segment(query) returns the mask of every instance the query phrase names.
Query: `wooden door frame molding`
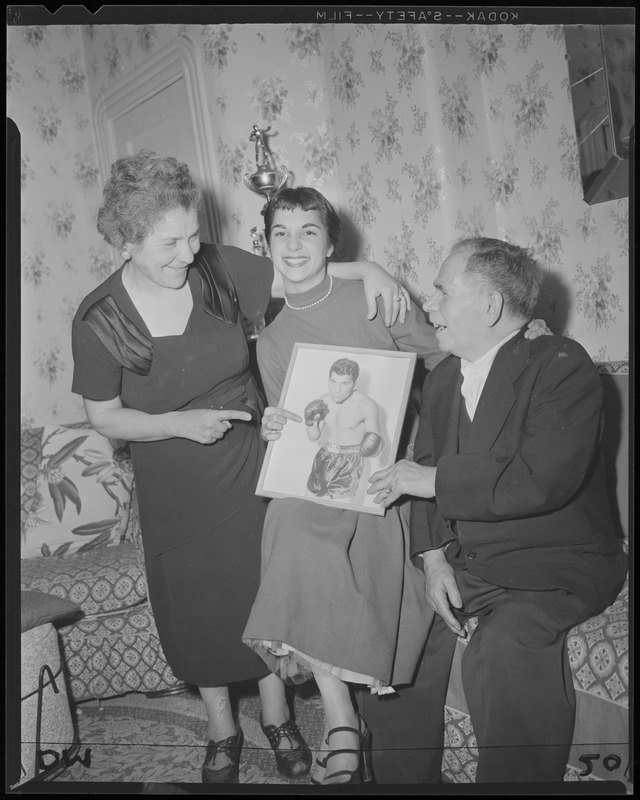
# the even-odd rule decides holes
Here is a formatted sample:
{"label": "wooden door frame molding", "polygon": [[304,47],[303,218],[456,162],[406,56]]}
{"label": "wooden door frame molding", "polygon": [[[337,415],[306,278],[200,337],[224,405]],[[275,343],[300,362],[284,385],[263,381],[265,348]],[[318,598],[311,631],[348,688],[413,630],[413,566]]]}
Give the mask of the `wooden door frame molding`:
{"label": "wooden door frame molding", "polygon": [[186,86],[200,174],[204,197],[204,211],[213,236],[213,241],[220,241],[220,222],[217,210],[216,188],[219,184],[217,167],[212,154],[212,136],[205,98],[206,94],[194,44],[186,36],[180,36],[108,87],[99,97],[93,115],[93,121],[98,150],[99,165],[105,183],[109,176],[111,163],[118,157],[113,122],[180,79],[184,79]]}

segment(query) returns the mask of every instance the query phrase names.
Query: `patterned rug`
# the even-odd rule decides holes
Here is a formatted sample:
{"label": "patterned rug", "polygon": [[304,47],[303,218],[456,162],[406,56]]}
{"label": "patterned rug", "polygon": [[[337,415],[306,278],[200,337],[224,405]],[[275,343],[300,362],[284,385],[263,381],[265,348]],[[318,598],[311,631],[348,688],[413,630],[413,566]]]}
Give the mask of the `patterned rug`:
{"label": "patterned rug", "polygon": [[[131,792],[153,794],[202,792],[201,770],[208,738],[206,715],[200,695],[193,689],[177,694],[150,698],[140,692],[100,701],[86,701],[76,704],[74,711],[80,748],[69,766],[53,778],[53,782],[70,782],[69,793],[110,793],[108,784],[139,784]],[[301,792],[308,793],[311,787],[310,777],[290,780],[278,774],[273,754],[259,724],[260,705],[257,692],[247,690],[232,697],[244,738],[240,769],[240,784],[246,784],[245,793],[262,793],[257,785],[290,784],[287,793],[295,792],[295,786],[306,786]],[[471,783],[474,779],[477,750],[467,714],[448,708],[445,712],[447,749],[443,763],[443,781],[450,784]],[[313,682],[297,688],[290,698],[296,721],[315,758],[322,733],[324,721],[322,701]],[[581,778],[576,767],[568,766],[564,781],[592,781],[596,777]],[[473,768],[469,775],[465,770],[470,764]]]}
{"label": "patterned rug", "polygon": [[[78,760],[66,769],[56,780],[70,782],[129,783],[154,784],[143,791],[162,794],[161,785],[200,783],[202,765],[208,740],[205,710],[198,692],[189,691],[180,694],[151,698],[135,693],[99,702],[89,701],[76,705],[77,731],[81,742]],[[244,735],[244,744],[241,757],[240,780],[241,784],[310,784],[309,778],[290,780],[277,773],[273,754],[259,724],[259,699],[257,693],[246,692],[236,697],[238,719]],[[302,733],[311,748],[320,744],[324,720],[321,701],[314,688],[301,687],[293,696],[294,715]]]}

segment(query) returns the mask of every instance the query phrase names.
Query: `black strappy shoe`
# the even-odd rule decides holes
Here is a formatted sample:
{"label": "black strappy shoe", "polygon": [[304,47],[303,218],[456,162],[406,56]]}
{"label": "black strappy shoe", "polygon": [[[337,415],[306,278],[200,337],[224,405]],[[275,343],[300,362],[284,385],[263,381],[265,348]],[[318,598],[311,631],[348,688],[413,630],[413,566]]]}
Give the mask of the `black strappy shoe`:
{"label": "black strappy shoe", "polygon": [[[356,734],[359,745],[358,749],[348,748],[343,748],[329,752],[325,758],[317,761],[317,765],[326,769],[330,758],[340,754],[358,754],[358,765],[355,770],[340,770],[331,774],[327,783],[324,777],[322,781],[313,780],[312,782],[323,786],[357,784],[373,781],[372,758],[371,752],[372,744],[372,735],[365,722],[359,717],[360,729],[344,726],[334,728],[330,731],[326,740],[327,744],[334,733],[343,732],[348,732]],[[349,778],[345,781],[337,781],[332,779],[345,775]]]}
{"label": "black strappy shoe", "polygon": [[[236,734],[223,740],[216,742],[209,740],[202,769],[202,783],[239,783],[239,767],[241,751],[244,737],[242,731],[238,730]],[[213,768],[218,753],[222,753],[231,759],[231,763],[217,770]]]}
{"label": "black strappy shoe", "polygon": [[[288,778],[295,778],[300,777],[308,773],[311,766],[312,758],[311,752],[294,720],[290,719],[279,726],[272,725],[264,726],[260,720],[261,729],[269,741],[270,745],[274,752],[278,771]],[[292,747],[288,749],[280,749],[279,746],[283,737],[288,738]]]}
{"label": "black strappy shoe", "polygon": [[[310,780],[313,785],[321,785],[326,771],[326,762],[327,756],[323,758],[316,757],[315,758],[311,772]],[[328,744],[328,739],[325,739],[321,746],[321,753],[324,749],[328,752],[329,745]]]}

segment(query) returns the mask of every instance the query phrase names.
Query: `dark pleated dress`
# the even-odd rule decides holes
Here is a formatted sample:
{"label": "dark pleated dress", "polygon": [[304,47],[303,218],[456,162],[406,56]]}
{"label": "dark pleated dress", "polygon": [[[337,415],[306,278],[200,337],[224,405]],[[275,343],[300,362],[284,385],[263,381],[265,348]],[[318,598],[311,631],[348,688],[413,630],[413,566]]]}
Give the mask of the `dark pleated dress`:
{"label": "dark pleated dress", "polygon": [[[107,400],[119,396],[125,406],[153,414],[193,408],[231,408],[255,411],[252,422],[235,421],[223,439],[207,446],[179,437],[153,442],[131,442],[131,448],[139,504],[150,600],[165,656],[176,677],[197,686],[208,687],[262,677],[267,673],[263,660],[240,640],[259,584],[261,537],[267,501],[254,493],[264,453],[259,433],[260,399],[249,369],[249,355],[240,314],[255,321],[267,307],[273,274],[270,261],[233,247],[203,245],[190,269],[188,279],[195,305],[183,334],[152,338],[123,285],[120,269],[82,302],[73,324],[74,376],[73,391],[93,400]],[[105,309],[103,298],[108,297],[117,310],[107,309],[106,335],[98,335],[105,326],[104,315],[96,326],[95,308]],[[219,263],[222,256],[222,280],[208,269],[209,263]],[[115,313],[116,335],[110,338],[110,320]]]}

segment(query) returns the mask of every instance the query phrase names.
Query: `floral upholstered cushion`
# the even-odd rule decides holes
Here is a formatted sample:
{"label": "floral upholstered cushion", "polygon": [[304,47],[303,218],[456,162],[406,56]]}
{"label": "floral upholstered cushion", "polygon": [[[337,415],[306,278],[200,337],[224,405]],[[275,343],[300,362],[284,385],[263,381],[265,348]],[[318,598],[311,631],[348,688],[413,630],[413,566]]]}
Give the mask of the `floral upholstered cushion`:
{"label": "floral upholstered cushion", "polygon": [[21,463],[20,467],[21,489],[21,495],[23,506],[28,501],[32,499],[37,490],[37,481],[40,469],[42,458],[42,428],[24,428],[21,433]]}
{"label": "floral upholstered cushion", "polygon": [[80,606],[86,615],[100,614],[135,607],[147,599],[146,582],[137,546],[128,542],[115,547],[108,547],[74,554],[73,558],[60,558],[52,557],[21,560],[21,585],[23,590],[37,590],[66,599]]}
{"label": "floral upholstered cushion", "polygon": [[102,436],[90,428],[79,426],[48,425],[43,428],[24,431],[22,435],[21,492],[21,558],[55,555],[59,556],[120,542],[126,531],[130,509],[133,478],[129,459],[120,456],[115,442]]}
{"label": "floral upholstered cushion", "polygon": [[71,695],[75,701],[119,695],[131,691],[152,692],[176,688],[182,683],[173,674],[164,657],[153,618],[146,605],[136,609],[130,609],[121,613],[90,620],[82,620],[74,625],[60,629],[62,650],[68,674]]}
{"label": "floral upholstered cushion", "polygon": [[614,603],[601,614],[573,628],[566,639],[575,688],[599,698],[618,703],[628,707],[629,699],[629,637],[628,602],[629,589],[627,583]]}

